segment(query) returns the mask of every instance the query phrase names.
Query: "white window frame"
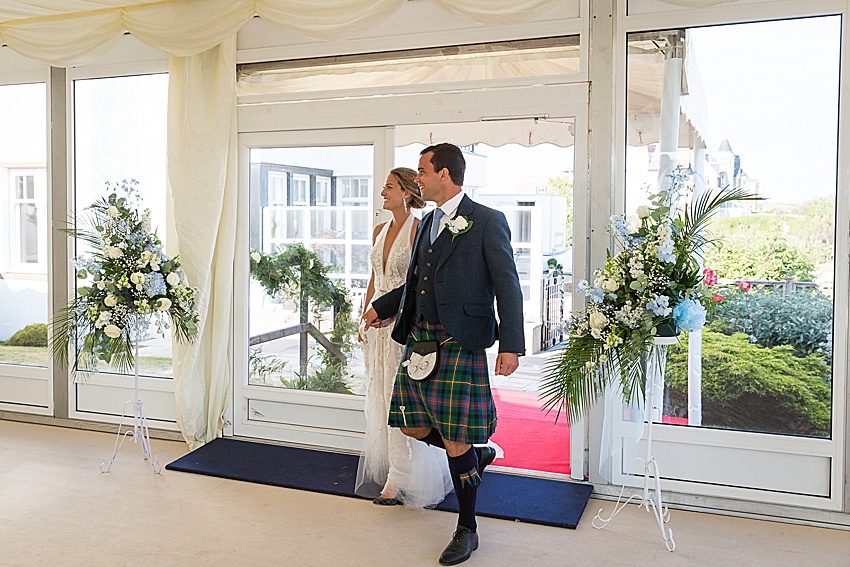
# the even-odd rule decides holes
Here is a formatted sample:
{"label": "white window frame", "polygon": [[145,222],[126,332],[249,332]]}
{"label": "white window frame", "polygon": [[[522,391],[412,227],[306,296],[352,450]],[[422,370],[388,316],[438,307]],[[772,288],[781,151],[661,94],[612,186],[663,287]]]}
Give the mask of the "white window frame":
{"label": "white window frame", "polygon": [[288,191],[288,176],[285,172],[273,171],[269,171],[268,176],[268,205],[286,205],[286,199]]}
{"label": "white window frame", "polygon": [[309,176],[301,174],[293,174],[290,188],[292,195],[292,206],[309,206],[309,196],[310,180]]}
{"label": "white window frame", "polygon": [[316,199],[315,206],[331,206],[331,179],[323,176],[316,176]]}
{"label": "white window frame", "polygon": [[[46,273],[47,267],[47,202],[46,173],[44,169],[25,169],[9,168],[10,221],[9,225],[10,259],[10,268],[12,272],[29,273]],[[23,243],[21,237],[20,207],[33,204],[36,208],[36,236],[37,262],[25,262],[21,260],[21,256]],[[17,198],[17,180],[21,178],[33,177],[33,197]]]}
{"label": "white window frame", "polygon": [[[838,127],[839,136],[838,191],[836,200],[835,335],[833,339],[835,347],[833,374],[832,439],[822,439],[671,426],[655,423],[653,443],[662,474],[662,488],[671,491],[667,501],[689,501],[687,494],[836,511],[850,509],[850,496],[843,474],[850,458],[846,433],[848,396],[847,346],[848,342],[848,269],[848,233],[838,228],[850,225],[850,194],[847,189],[850,161],[846,106],[848,90],[845,85],[849,71],[847,44],[850,27],[847,2],[842,0],[792,1],[769,1],[701,9],[686,9],[670,6],[660,12],[627,16],[627,0],[616,0],[615,44],[617,51],[607,64],[616,65],[614,86],[615,116],[612,131],[594,127],[594,135],[617,141],[611,149],[614,164],[625,164],[626,100],[626,34],[653,30],[687,28],[709,25],[733,24],[824,15],[842,15],[841,80],[839,100],[842,105]],[[620,488],[606,485],[599,474],[599,453],[603,424],[603,412],[598,408],[591,414],[589,478],[601,493],[616,494]],[[611,200],[615,213],[624,210],[625,166],[614,166]],[[764,473],[757,483],[726,482],[730,468],[721,463],[724,458],[731,467],[741,467],[746,460],[748,467]],[[798,474],[796,479],[781,477],[771,480],[778,459],[791,459]],[[615,476],[615,481],[637,487],[643,485],[643,476]],[[664,461],[674,460],[677,470],[666,478]],[[715,461],[710,467],[703,467],[709,448]],[[808,495],[809,488],[816,485],[823,488],[823,494]],[[604,226],[601,215],[590,222]],[[680,463],[690,463],[692,468],[684,472]],[[824,477],[812,480],[808,474],[820,474]],[[593,254],[599,258],[598,244]],[[818,464],[813,469],[807,462]]]}

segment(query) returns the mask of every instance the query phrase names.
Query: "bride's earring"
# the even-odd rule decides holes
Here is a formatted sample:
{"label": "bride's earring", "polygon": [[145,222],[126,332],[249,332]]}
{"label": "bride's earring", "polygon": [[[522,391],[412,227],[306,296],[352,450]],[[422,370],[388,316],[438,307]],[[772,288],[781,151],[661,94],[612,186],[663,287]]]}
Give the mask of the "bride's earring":
{"label": "bride's earring", "polygon": [[409,210],[408,209],[408,200],[406,199],[403,200],[404,204],[404,209],[406,214]]}

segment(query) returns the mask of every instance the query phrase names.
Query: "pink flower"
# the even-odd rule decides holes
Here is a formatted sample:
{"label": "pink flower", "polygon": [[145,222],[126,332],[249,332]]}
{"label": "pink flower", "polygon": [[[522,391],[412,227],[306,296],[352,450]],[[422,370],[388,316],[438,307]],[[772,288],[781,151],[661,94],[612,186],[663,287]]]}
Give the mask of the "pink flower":
{"label": "pink flower", "polygon": [[704,277],[703,284],[709,286],[713,286],[718,283],[718,279],[714,271],[707,268],[703,270]]}
{"label": "pink flower", "polygon": [[714,294],[712,298],[712,300],[715,304],[724,301],[724,297],[720,294]]}
{"label": "pink flower", "polygon": [[745,292],[749,292],[751,288],[751,283],[747,281],[741,281],[737,283],[737,287],[743,291]]}

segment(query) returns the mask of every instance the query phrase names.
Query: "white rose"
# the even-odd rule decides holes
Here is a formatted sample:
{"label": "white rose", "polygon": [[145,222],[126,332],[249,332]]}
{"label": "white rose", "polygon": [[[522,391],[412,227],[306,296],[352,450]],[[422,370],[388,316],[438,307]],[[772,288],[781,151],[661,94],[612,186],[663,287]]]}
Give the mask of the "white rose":
{"label": "white rose", "polygon": [[120,212],[118,208],[113,205],[110,205],[107,210],[107,214],[112,218],[115,218],[119,216]]}
{"label": "white rose", "polygon": [[118,299],[115,295],[110,293],[111,294],[108,294],[104,300],[104,304],[109,307],[113,307],[117,305]]}
{"label": "white rose", "polygon": [[177,285],[180,281],[180,279],[179,275],[175,272],[171,272],[167,275],[166,280],[169,285],[173,286]]}
{"label": "white rose", "polygon": [[104,331],[107,336],[114,339],[120,337],[122,333],[121,329],[115,325],[110,324],[105,327]]}
{"label": "white rose", "polygon": [[153,257],[150,262],[150,266],[152,271],[157,271],[157,273],[160,269],[159,257]]}
{"label": "white rose", "polygon": [[161,298],[157,300],[157,308],[159,311],[163,311],[167,310],[171,307],[172,303],[168,298]]}
{"label": "white rose", "polygon": [[599,312],[594,312],[590,314],[589,321],[590,327],[597,330],[602,329],[607,325],[608,321],[607,317],[603,314]]}
{"label": "white rose", "polygon": [[467,228],[468,224],[467,220],[463,217],[462,216],[455,219],[454,220],[454,224],[457,229],[462,231],[463,230]]}
{"label": "white rose", "polygon": [[646,218],[650,216],[650,211],[648,206],[644,205],[637,207],[637,213],[639,218],[642,219]]}
{"label": "white rose", "polygon": [[109,246],[106,250],[106,255],[110,258],[115,259],[123,256],[123,252],[121,248]]}
{"label": "white rose", "polygon": [[143,274],[139,272],[135,272],[130,275],[130,280],[133,284],[140,285],[144,284],[144,280],[145,280],[144,274]]}
{"label": "white rose", "polygon": [[251,259],[256,263],[259,263],[261,259],[261,257],[260,253],[256,252],[254,252],[250,254]]}
{"label": "white rose", "polygon": [[605,291],[612,292],[616,291],[619,287],[619,284],[615,280],[611,279],[605,279],[602,286]]}
{"label": "white rose", "polygon": [[106,284],[102,281],[98,281],[97,283],[96,281],[96,285],[99,290],[103,290],[106,288]]}

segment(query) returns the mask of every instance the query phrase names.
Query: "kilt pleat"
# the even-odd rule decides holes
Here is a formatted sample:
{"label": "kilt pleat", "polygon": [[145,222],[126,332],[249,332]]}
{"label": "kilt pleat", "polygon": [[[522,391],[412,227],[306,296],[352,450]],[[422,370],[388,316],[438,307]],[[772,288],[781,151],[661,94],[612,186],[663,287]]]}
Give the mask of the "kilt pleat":
{"label": "kilt pleat", "polygon": [[390,406],[389,425],[395,427],[435,427],[443,437],[451,441],[478,444],[486,443],[495,430],[497,423],[496,409],[490,388],[486,352],[482,350],[470,350],[463,347],[448,335],[442,325],[434,325],[419,319],[415,324],[407,341],[402,361],[408,360],[415,340],[435,340],[440,342],[438,367],[433,376],[425,381],[416,381],[408,378],[406,367],[399,365]]}

